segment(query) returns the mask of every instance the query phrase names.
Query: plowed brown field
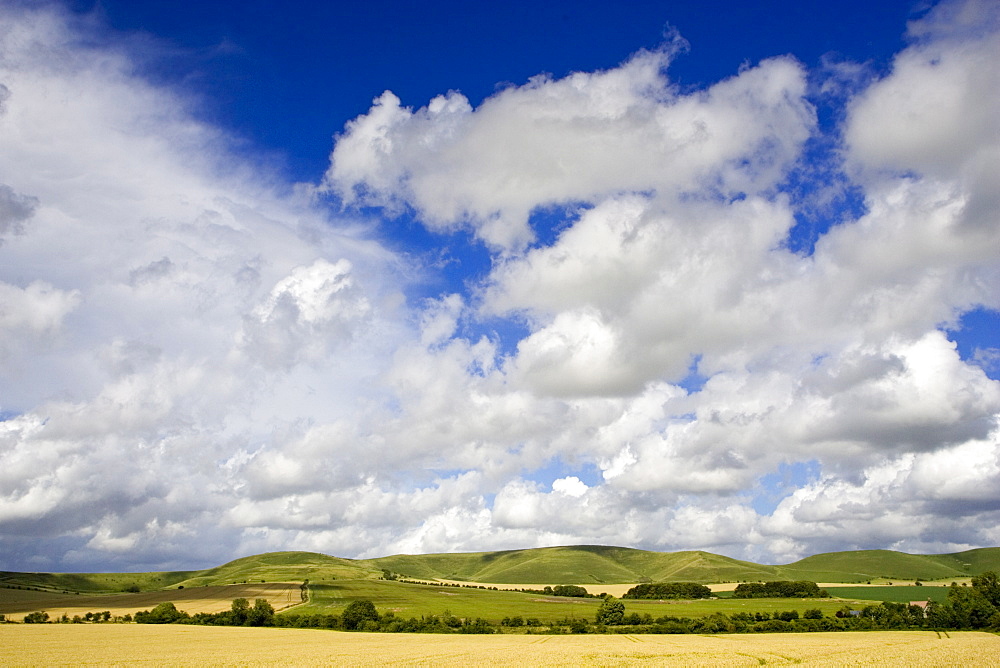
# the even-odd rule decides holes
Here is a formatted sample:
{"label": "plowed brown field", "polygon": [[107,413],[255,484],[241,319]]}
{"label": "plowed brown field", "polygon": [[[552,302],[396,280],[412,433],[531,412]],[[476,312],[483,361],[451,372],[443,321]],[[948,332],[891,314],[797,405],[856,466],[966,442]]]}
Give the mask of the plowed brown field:
{"label": "plowed brown field", "polygon": [[1000,637],[973,631],[940,636],[933,632],[819,633],[700,636],[602,635],[572,636],[501,635],[485,636],[348,633],[318,630],[136,625],[55,625],[0,625],[0,664],[7,666],[105,666],[109,665],[172,666],[299,666],[326,665],[349,666],[520,666],[632,665],[721,666],[797,665],[816,666],[1000,666]]}

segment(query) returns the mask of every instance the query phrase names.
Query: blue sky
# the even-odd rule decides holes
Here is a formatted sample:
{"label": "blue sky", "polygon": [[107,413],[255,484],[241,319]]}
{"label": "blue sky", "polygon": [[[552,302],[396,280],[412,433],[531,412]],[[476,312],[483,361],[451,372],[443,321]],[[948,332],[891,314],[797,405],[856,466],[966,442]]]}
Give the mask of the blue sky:
{"label": "blue sky", "polygon": [[[902,26],[921,12],[912,2],[861,3],[727,2],[634,2],[626,12],[609,2],[549,3],[405,3],[385,1],[354,4],[293,2],[280,6],[267,2],[226,3],[209,1],[181,12],[170,2],[128,2],[76,2],[72,8],[85,13],[95,8],[107,25],[121,31],[142,31],[162,41],[166,55],[147,64],[150,73],[203,93],[209,118],[250,139],[255,148],[274,151],[286,159],[291,178],[312,181],[327,165],[331,135],[348,120],[367,111],[370,100],[389,88],[407,105],[420,106],[443,91],[459,90],[476,105],[496,91],[498,85],[521,84],[543,71],[560,78],[571,72],[613,68],[639,49],[658,47],[671,27],[691,44],[691,52],[671,65],[671,79],[683,86],[700,88],[731,75],[741,65],[790,52],[808,66],[818,66],[824,57],[850,59],[884,69],[903,44]],[[295,114],[295,123],[287,123],[287,114]]]}
{"label": "blue sky", "polygon": [[253,552],[303,548],[349,557],[597,542],[660,550],[701,549],[774,563],[835,549],[880,548],[935,553],[1000,544],[1000,284],[998,47],[1000,16],[993,2],[508,3],[501,8],[469,3],[200,3],[180,12],[168,2],[0,2],[0,465],[0,565],[13,570],[200,568]]}

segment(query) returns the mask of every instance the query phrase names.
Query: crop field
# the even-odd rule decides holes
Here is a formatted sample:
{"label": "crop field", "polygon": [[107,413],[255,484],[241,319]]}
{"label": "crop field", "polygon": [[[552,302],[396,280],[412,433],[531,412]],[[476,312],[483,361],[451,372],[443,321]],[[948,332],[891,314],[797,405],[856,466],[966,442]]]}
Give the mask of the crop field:
{"label": "crop field", "polygon": [[299,583],[252,583],[247,584],[165,590],[130,594],[78,595],[0,588],[0,614],[5,614],[10,619],[20,620],[27,613],[35,611],[46,611],[53,620],[65,614],[71,618],[75,615],[83,615],[87,612],[109,611],[115,616],[122,616],[142,610],[151,609],[160,603],[168,601],[175,603],[178,608],[192,614],[200,612],[219,612],[230,608],[232,600],[236,598],[245,598],[252,601],[258,598],[266,598],[277,611],[301,602]]}
{"label": "crop field", "polygon": [[[310,602],[294,609],[295,614],[337,614],[353,600],[366,599],[373,601],[380,613],[391,612],[403,618],[440,615],[447,611],[458,617],[481,618],[497,623],[504,617],[519,615],[525,618],[536,618],[544,623],[574,617],[594,620],[601,599],[546,596],[519,592],[425,585],[373,580],[344,580],[310,586],[311,596]],[[829,617],[848,603],[859,607],[869,604],[871,600],[839,599],[719,599],[715,600],[680,601],[624,600],[626,613],[649,614],[655,618],[663,616],[700,617],[715,613],[800,611],[816,607]]]}
{"label": "crop field", "polygon": [[925,601],[946,602],[949,588],[944,586],[912,586],[842,587],[827,587],[828,592],[832,597],[847,598],[881,602],[885,601],[898,602]]}
{"label": "crop field", "polygon": [[100,665],[193,666],[294,666],[298,665],[407,666],[475,665],[480,666],[534,665],[551,666],[589,665],[626,666],[640,661],[660,665],[745,666],[796,664],[810,666],[879,665],[1000,666],[1000,637],[985,633],[884,632],[697,636],[543,636],[521,635],[478,636],[350,633],[318,630],[223,627],[128,625],[57,625],[0,625],[0,664],[7,666],[95,666]]}

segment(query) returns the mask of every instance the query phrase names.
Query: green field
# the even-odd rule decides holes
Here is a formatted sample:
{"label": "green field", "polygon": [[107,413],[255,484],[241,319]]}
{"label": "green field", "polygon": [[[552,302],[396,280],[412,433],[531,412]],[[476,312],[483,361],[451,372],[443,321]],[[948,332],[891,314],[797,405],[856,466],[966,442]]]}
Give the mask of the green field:
{"label": "green field", "polygon": [[[521,592],[405,583],[370,579],[358,579],[310,584],[310,602],[287,609],[283,614],[339,614],[353,600],[365,599],[372,600],[381,614],[391,612],[402,618],[449,614],[467,618],[483,618],[497,624],[505,617],[537,618],[543,624],[573,617],[594,620],[600,600],[549,596]],[[0,589],[0,612],[14,616],[36,610],[54,611],[74,607],[94,611],[112,608],[117,616],[151,608],[163,601],[173,601],[179,609],[192,613],[227,609],[232,599],[240,596],[255,598],[243,590],[247,584],[211,587],[195,587],[137,594],[71,595],[25,590]],[[626,613],[650,614],[654,618],[665,616],[684,617],[700,617],[715,613],[797,611],[801,614],[808,608],[817,608],[830,616],[845,605],[860,608],[873,601],[846,592],[836,594],[848,599],[728,599],[665,602],[640,600],[625,600]],[[917,591],[917,587],[880,587],[867,589],[890,595],[897,590]],[[865,588],[850,588],[863,594]],[[916,600],[904,596],[899,600]],[[275,601],[275,608],[284,607]]]}
{"label": "green field", "polygon": [[[545,596],[538,594],[368,580],[345,580],[332,583],[310,586],[310,603],[290,609],[286,614],[339,614],[352,600],[367,599],[373,601],[380,613],[392,612],[399,617],[409,618],[449,613],[458,617],[474,618],[481,617],[497,624],[504,617],[518,616],[537,619],[543,623],[575,617],[594,620],[601,599]],[[826,615],[832,615],[846,604],[861,608],[871,602],[859,599],[720,599],[715,600],[671,601],[625,600],[626,613],[650,614],[654,618],[665,616],[686,617],[701,617],[716,613],[796,611],[801,613],[810,608],[818,608]]]}
{"label": "green field", "polygon": [[855,599],[878,602],[895,602],[932,601],[943,603],[947,601],[948,586],[902,586],[870,587],[828,587],[827,592],[834,597]]}

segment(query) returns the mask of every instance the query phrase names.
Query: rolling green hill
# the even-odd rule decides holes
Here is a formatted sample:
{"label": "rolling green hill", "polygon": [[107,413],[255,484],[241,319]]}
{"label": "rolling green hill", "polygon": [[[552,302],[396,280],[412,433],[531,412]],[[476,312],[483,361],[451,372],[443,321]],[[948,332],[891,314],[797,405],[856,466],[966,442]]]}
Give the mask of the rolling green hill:
{"label": "rolling green hill", "polygon": [[221,585],[252,581],[283,582],[310,580],[321,581],[340,579],[366,579],[380,577],[382,573],[381,569],[359,561],[329,556],[318,553],[293,551],[267,553],[241,558],[217,567],[193,573],[187,578],[177,583],[186,586]]}
{"label": "rolling green hill", "polygon": [[29,587],[47,590],[91,593],[120,592],[133,586],[145,591],[160,589],[264,581],[269,582],[309,580],[314,583],[342,580],[373,580],[382,577],[384,569],[414,579],[440,579],[502,584],[615,584],[643,582],[685,581],[704,583],[769,580],[810,580],[820,582],[856,583],[871,580],[936,580],[967,577],[989,570],[1000,571],[1000,548],[983,548],[953,554],[915,555],[885,550],[870,550],[817,554],[787,565],[762,565],[701,551],[665,553],[609,546],[567,546],[493,552],[399,555],[363,560],[346,559],[310,552],[275,552],[246,557],[203,571],[143,573],[88,573],[77,574],[0,572],[0,587]]}
{"label": "rolling green hill", "polygon": [[416,578],[434,578],[505,584],[531,583],[562,584],[603,584],[654,581],[685,581],[707,583],[761,580],[811,580],[819,582],[857,583],[875,579],[930,580],[970,576],[989,570],[1000,571],[1000,548],[983,548],[960,553],[937,555],[915,555],[885,550],[850,551],[815,555],[790,564],[773,566],[738,560],[702,551],[664,553],[609,546],[570,546],[483,553],[400,555],[368,560],[373,566]]}
{"label": "rolling green hill", "polygon": [[34,573],[4,572],[0,571],[0,587],[25,587],[58,592],[103,593],[123,592],[128,588],[137,588],[142,591],[161,589],[175,585],[200,572],[197,571],[130,573]]}
{"label": "rolling green hill", "polygon": [[609,546],[572,546],[543,548],[486,553],[418,555],[399,555],[369,560],[380,567],[412,577],[437,578],[506,584],[532,583],[541,584],[601,584],[675,580],[702,582],[717,582],[778,576],[775,567],[759,565],[701,551],[663,553]]}
{"label": "rolling green hill", "polygon": [[931,580],[970,576],[989,570],[1000,571],[1000,548],[983,548],[959,553],[936,555],[916,555],[886,550],[870,550],[828,553],[811,556],[779,568],[779,572],[788,579],[806,579],[816,581],[849,582],[860,582],[874,579]]}

